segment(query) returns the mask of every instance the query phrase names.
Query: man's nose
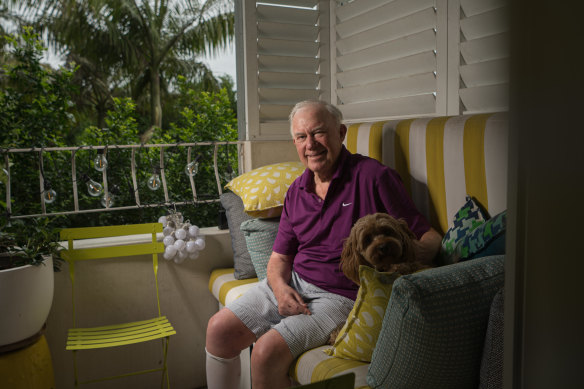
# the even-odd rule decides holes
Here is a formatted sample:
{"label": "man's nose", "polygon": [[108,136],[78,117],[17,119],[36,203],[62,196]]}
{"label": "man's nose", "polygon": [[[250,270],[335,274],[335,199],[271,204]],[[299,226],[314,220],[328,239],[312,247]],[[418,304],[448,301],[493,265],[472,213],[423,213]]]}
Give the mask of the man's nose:
{"label": "man's nose", "polygon": [[312,135],[307,135],[306,142],[307,147],[310,148],[314,147],[316,143],[315,137]]}

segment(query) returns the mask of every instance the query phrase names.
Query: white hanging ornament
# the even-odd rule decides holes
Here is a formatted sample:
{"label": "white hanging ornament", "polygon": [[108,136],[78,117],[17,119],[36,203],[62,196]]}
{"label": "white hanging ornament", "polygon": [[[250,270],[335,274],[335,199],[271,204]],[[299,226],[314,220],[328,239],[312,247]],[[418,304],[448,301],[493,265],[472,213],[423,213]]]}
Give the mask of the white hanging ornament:
{"label": "white hanging ornament", "polygon": [[162,227],[166,227],[167,223],[167,217],[165,216],[160,216],[158,220],[158,223],[160,223],[164,226]]}
{"label": "white hanging ornament", "polygon": [[174,244],[175,242],[175,240],[173,236],[172,235],[168,235],[163,238],[163,244],[167,247]]}
{"label": "white hanging ornament", "polygon": [[195,238],[196,238],[199,233],[199,227],[195,225],[191,225],[188,229],[188,233],[190,237]]}
{"label": "white hanging ornament", "polygon": [[199,250],[203,250],[205,248],[206,244],[204,239],[199,237],[194,242],[198,249]]}
{"label": "white hanging ornament", "polygon": [[174,228],[171,227],[167,225],[167,226],[163,228],[163,234],[164,236],[168,236],[174,232]]}
{"label": "white hanging ornament", "polygon": [[187,232],[182,228],[180,228],[175,231],[175,237],[178,239],[184,240],[187,236]]}
{"label": "white hanging ornament", "polygon": [[185,241],[181,239],[177,239],[174,243],[173,246],[176,247],[177,250],[181,250],[183,249],[185,245]]}
{"label": "white hanging ornament", "polygon": [[170,245],[166,247],[164,255],[163,255],[165,259],[169,260],[173,258],[176,254],[178,250],[177,250],[176,246],[172,245]]}
{"label": "white hanging ornament", "polygon": [[178,252],[174,259],[174,262],[178,264],[182,263],[187,258],[188,254],[184,251],[180,250],[182,251],[178,251]]}
{"label": "white hanging ornament", "polygon": [[190,253],[192,253],[199,250],[198,249],[198,248],[194,241],[190,240],[186,243],[186,251]]}

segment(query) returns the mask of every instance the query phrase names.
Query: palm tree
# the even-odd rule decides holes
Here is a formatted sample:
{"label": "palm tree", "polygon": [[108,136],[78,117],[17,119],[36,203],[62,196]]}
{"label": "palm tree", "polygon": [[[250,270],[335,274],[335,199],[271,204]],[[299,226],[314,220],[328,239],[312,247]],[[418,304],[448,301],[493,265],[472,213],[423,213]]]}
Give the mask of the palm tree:
{"label": "palm tree", "polygon": [[29,12],[36,13],[40,27],[48,31],[53,43],[88,72],[92,74],[95,81],[93,88],[99,88],[102,103],[105,90],[111,94],[113,79],[103,79],[103,75],[116,76],[117,87],[131,90],[134,98],[144,95],[144,91],[149,90],[150,110],[150,126],[160,127],[162,123],[162,92],[172,84],[168,69],[184,68],[190,74],[201,74],[193,69],[202,67],[196,56],[215,52],[227,46],[234,33],[234,19],[231,0],[208,0],[204,1],[190,0],[59,0],[54,1],[31,1],[34,7],[28,6]]}

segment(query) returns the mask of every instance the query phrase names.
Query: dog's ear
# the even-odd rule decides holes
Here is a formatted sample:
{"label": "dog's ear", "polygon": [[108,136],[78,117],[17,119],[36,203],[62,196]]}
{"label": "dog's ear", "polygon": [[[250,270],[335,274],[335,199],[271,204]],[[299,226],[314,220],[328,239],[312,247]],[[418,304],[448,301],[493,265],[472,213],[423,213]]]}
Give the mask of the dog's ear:
{"label": "dog's ear", "polygon": [[345,240],[342,253],[341,254],[340,267],[345,276],[354,282],[358,285],[360,285],[359,278],[359,254],[357,246],[356,234],[352,230],[349,237]]}
{"label": "dog's ear", "polygon": [[417,238],[414,233],[410,230],[406,221],[402,219],[397,220],[401,228],[402,254],[405,262],[414,261],[415,257],[414,245],[413,241],[418,239]]}

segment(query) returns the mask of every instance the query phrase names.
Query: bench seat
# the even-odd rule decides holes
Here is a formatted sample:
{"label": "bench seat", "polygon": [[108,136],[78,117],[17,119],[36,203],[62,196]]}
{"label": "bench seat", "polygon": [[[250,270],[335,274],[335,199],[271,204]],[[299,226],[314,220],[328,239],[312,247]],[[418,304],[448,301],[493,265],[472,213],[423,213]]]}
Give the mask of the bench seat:
{"label": "bench seat", "polygon": [[234,279],[234,268],[220,268],[212,271],[210,276],[209,285],[209,290],[217,300],[222,307],[237,299],[258,282],[258,278],[253,278],[241,280]]}

